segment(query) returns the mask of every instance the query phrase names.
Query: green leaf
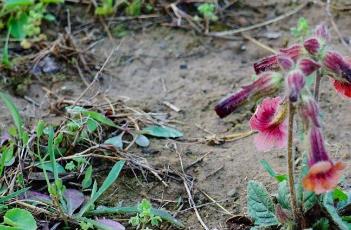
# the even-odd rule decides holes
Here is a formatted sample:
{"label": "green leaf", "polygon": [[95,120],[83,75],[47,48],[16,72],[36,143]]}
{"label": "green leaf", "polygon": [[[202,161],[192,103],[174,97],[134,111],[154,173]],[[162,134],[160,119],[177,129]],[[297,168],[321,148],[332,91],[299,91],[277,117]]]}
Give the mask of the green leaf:
{"label": "green leaf", "polygon": [[55,15],[48,13],[44,15],[44,19],[47,21],[52,22],[56,21],[56,19]]}
{"label": "green leaf", "polygon": [[303,211],[306,213],[308,211],[318,202],[318,198],[315,193],[308,191],[304,191],[303,194]]}
{"label": "green leaf", "polygon": [[[37,226],[36,222],[34,218],[30,212],[26,210],[18,208],[14,208],[7,211],[4,216],[4,224],[6,224],[9,226],[15,227],[15,230],[36,230]],[[1,230],[1,225],[0,228]]]}
{"label": "green leaf", "polygon": [[277,174],[273,168],[271,166],[266,160],[261,160],[260,162],[263,167],[264,168],[266,172],[268,172],[269,175],[274,178],[279,182],[280,182],[284,181],[288,179],[287,175],[283,174]]}
{"label": "green leaf", "polygon": [[15,105],[7,94],[0,92],[0,98],[4,103],[8,110],[9,110],[12,117],[14,123],[17,129],[17,131],[24,145],[25,144],[27,143],[27,138],[25,132],[23,128],[23,122],[19,113]]}
{"label": "green leaf", "polygon": [[36,164],[36,168],[37,167],[43,170],[45,169],[47,171],[54,172],[54,168],[55,168],[58,174],[62,174],[67,172],[66,171],[63,166],[56,162],[54,163],[55,165],[53,168],[52,162],[43,162],[42,164],[40,163]]}
{"label": "green leaf", "polygon": [[97,130],[99,124],[95,120],[90,118],[91,119],[88,119],[86,124],[87,124],[88,131],[91,133],[95,131],[96,131],[96,128]]}
{"label": "green leaf", "polygon": [[4,10],[10,11],[13,10],[18,7],[24,7],[29,6],[34,4],[34,0],[6,0],[4,6]]}
{"label": "green leaf", "polygon": [[329,192],[325,194],[323,200],[323,205],[326,210],[335,224],[337,225],[338,229],[343,230],[349,230],[349,229],[346,222],[344,222],[337,212],[336,208],[334,207],[334,203],[333,196],[332,192]]}
{"label": "green leaf", "polygon": [[290,198],[289,187],[287,181],[283,181],[278,184],[278,194],[277,199],[282,208],[287,209],[291,209],[290,204]]}
{"label": "green leaf", "polygon": [[279,223],[275,215],[274,205],[272,200],[268,192],[264,186],[260,183],[256,181],[249,181],[247,189],[247,193],[248,193],[247,197],[248,213],[256,225],[261,226],[269,226],[278,225]]}
{"label": "green leaf", "polygon": [[322,218],[320,219],[315,223],[313,225],[313,230],[329,230],[330,228],[329,224],[329,220],[326,218]]}
{"label": "green leaf", "polygon": [[82,217],[84,213],[88,210],[103,193],[115,182],[119,175],[125,163],[125,161],[120,161],[116,162],[112,169],[110,171],[108,175],[99,189],[95,192],[91,196],[88,202],[83,206],[78,214],[78,217]]}
{"label": "green leaf", "polygon": [[123,148],[123,144],[122,137],[124,133],[121,133],[120,135],[112,137],[108,139],[103,143],[105,144],[109,144],[115,146],[117,148],[121,149]]}
{"label": "green leaf", "polygon": [[150,141],[149,140],[146,136],[142,135],[138,135],[135,142],[138,146],[145,147],[149,146],[150,145]]}
{"label": "green leaf", "polygon": [[141,9],[142,1],[140,0],[133,0],[128,6],[126,9],[126,14],[129,16],[139,16],[141,13]]}
{"label": "green leaf", "polygon": [[27,23],[28,19],[28,15],[25,13],[23,12],[21,13],[15,17],[11,17],[9,21],[8,20],[8,25],[10,32],[11,36],[17,39],[23,39],[27,36],[26,35],[24,28]]}
{"label": "green leaf", "polygon": [[343,201],[347,201],[348,199],[348,195],[340,188],[339,187],[335,188],[332,192],[333,198],[334,200]]}
{"label": "green leaf", "polygon": [[166,138],[173,138],[182,137],[183,135],[183,133],[173,128],[165,126],[151,125],[152,126],[145,127],[141,132],[141,133],[146,134],[152,136]]}
{"label": "green leaf", "polygon": [[111,120],[102,114],[94,111],[82,111],[83,115],[87,116],[94,119],[95,120],[105,125],[111,126],[112,127],[117,127],[115,128],[119,127]]}
{"label": "green leaf", "polygon": [[85,189],[89,188],[92,184],[92,177],[93,169],[91,164],[86,170],[85,173],[84,178],[82,182],[82,188]]}

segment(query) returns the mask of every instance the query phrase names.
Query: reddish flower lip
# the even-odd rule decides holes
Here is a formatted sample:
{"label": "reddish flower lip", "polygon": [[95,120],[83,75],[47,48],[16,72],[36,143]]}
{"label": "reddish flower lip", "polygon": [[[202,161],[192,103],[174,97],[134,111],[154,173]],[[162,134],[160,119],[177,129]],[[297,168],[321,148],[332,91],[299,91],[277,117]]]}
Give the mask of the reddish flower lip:
{"label": "reddish flower lip", "polygon": [[275,98],[265,98],[262,102],[257,108],[255,114],[251,117],[250,122],[250,128],[259,132],[256,134],[255,139],[256,148],[260,151],[268,151],[275,147],[276,148],[282,148],[286,146],[287,136],[287,119],[286,121],[287,113],[287,104],[282,102],[282,100],[279,96]]}
{"label": "reddish flower lip", "polygon": [[334,86],[334,87],[338,93],[348,98],[351,98],[351,83],[344,82],[333,79],[331,79]]}
{"label": "reddish flower lip", "polygon": [[321,161],[311,166],[311,167],[307,175],[304,177],[302,182],[305,189],[309,191],[315,192],[317,194],[321,194],[330,191],[336,187],[342,174],[341,175],[342,171],[346,166],[344,163],[340,162],[333,163],[329,161]]}

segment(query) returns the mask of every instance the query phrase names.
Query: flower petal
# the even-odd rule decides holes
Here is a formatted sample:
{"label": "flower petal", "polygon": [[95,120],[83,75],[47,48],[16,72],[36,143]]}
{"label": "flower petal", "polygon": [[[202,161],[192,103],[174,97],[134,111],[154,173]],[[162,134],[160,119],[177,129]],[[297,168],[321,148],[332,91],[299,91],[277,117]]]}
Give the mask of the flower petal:
{"label": "flower petal", "polygon": [[344,82],[333,79],[331,79],[334,86],[334,87],[338,93],[349,98],[351,98],[351,83]]}

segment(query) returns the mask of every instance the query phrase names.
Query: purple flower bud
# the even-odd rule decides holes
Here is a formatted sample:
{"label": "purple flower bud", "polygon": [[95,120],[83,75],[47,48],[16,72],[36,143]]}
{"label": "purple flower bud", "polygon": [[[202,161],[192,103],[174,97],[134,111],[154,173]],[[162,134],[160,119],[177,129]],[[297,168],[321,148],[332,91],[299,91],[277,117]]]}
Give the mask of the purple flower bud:
{"label": "purple flower bud", "polygon": [[260,77],[257,80],[250,84],[242,87],[242,89],[231,95],[223,99],[215,106],[215,110],[217,114],[221,119],[225,117],[234,111],[242,105],[252,100],[256,100],[264,96],[267,96],[275,93],[280,89],[283,78],[281,74],[273,72],[265,72],[258,76]]}
{"label": "purple flower bud", "polygon": [[326,69],[332,73],[333,73],[333,77],[337,80],[345,81],[346,82],[351,83],[351,65],[346,60],[343,56],[336,52],[328,51],[324,57],[323,60],[323,64]]}
{"label": "purple flower bud", "polygon": [[319,111],[319,107],[317,103],[313,97],[311,96],[304,96],[306,97],[302,97],[302,102],[299,106],[299,112],[302,119],[302,120],[306,126],[308,126],[312,125],[316,127],[320,127]]}
{"label": "purple flower bud", "polygon": [[301,89],[304,87],[305,83],[305,77],[301,70],[294,70],[288,73],[287,80],[289,91],[289,97],[290,101],[295,102],[296,102],[300,94]]}
{"label": "purple flower bud", "polygon": [[304,46],[307,51],[312,55],[314,55],[318,53],[320,49],[321,46],[319,41],[318,39],[313,37],[314,38],[310,38],[304,41]]}
{"label": "purple flower bud", "polygon": [[294,61],[288,56],[284,54],[282,54],[277,56],[277,61],[280,67],[284,70],[288,70],[292,69],[292,68],[294,65]]}
{"label": "purple flower bud", "polygon": [[304,48],[300,45],[296,44],[287,48],[281,49],[280,50],[279,54],[276,54],[265,57],[254,63],[253,66],[256,73],[257,74],[267,71],[272,71],[279,70],[280,66],[278,62],[278,56],[283,54],[287,56],[293,60],[296,61],[302,53]]}
{"label": "purple flower bud", "polygon": [[328,29],[326,24],[324,23],[322,23],[316,27],[315,30],[314,34],[319,38],[323,39],[324,41],[329,42],[331,41],[331,36]]}
{"label": "purple flower bud", "polygon": [[309,165],[312,165],[320,161],[331,161],[327,151],[326,152],[324,140],[321,131],[321,129],[317,127],[312,127],[310,131],[310,141],[311,147],[310,154]]}
{"label": "purple flower bud", "polygon": [[217,114],[220,118],[224,118],[225,117],[231,113],[241,105],[247,101],[251,93],[251,89],[250,91],[249,88],[244,89],[244,88],[237,92],[223,99],[215,106],[215,110]]}
{"label": "purple flower bud", "polygon": [[299,67],[305,76],[308,76],[321,67],[321,65],[313,60],[312,59],[304,58],[299,61]]}
{"label": "purple flower bud", "polygon": [[295,44],[287,48],[284,48],[280,49],[280,53],[285,54],[295,61],[300,57],[303,51],[303,47],[302,46],[298,44]]}

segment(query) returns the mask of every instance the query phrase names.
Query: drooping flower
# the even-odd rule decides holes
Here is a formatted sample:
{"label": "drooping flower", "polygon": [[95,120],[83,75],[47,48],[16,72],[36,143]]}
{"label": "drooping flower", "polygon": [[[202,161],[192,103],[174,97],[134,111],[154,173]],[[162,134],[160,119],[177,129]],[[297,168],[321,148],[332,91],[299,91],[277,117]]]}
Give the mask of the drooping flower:
{"label": "drooping flower", "polygon": [[284,148],[287,143],[287,114],[288,112],[287,103],[283,101],[279,96],[274,98],[265,98],[262,102],[257,108],[256,111],[250,120],[250,125],[252,130],[258,131],[258,134],[254,137],[254,141],[257,149],[260,151],[268,151],[275,147],[276,148]]}
{"label": "drooping flower", "polygon": [[323,59],[323,65],[327,71],[328,71],[332,74],[331,78],[332,77],[337,80],[346,82],[351,83],[351,64],[340,54],[336,52],[330,51],[328,51],[325,55]]}
{"label": "drooping flower", "polygon": [[301,70],[297,69],[292,71],[291,70],[288,74],[287,79],[288,88],[289,92],[288,91],[290,101],[295,102],[297,101],[301,91],[305,84],[305,76]]}
{"label": "drooping flower", "polygon": [[279,53],[265,57],[259,60],[253,64],[254,69],[256,73],[257,74],[262,73],[260,72],[279,70],[280,68],[278,61],[278,57],[283,54],[287,56],[293,60],[296,61],[303,51],[303,47],[300,45],[296,44],[286,48],[281,49],[280,48]]}
{"label": "drooping flower", "polygon": [[314,55],[318,53],[321,47],[320,41],[317,38],[313,37],[311,38],[310,38],[304,41],[304,47],[307,51],[309,53],[312,55]]}
{"label": "drooping flower", "polygon": [[299,60],[298,65],[301,70],[305,76],[308,76],[320,68],[321,66],[320,64],[311,59],[306,58],[302,58],[304,59]]}
{"label": "drooping flower", "polygon": [[301,102],[298,107],[299,112],[303,122],[306,127],[312,126],[319,127],[320,127],[320,116],[319,107],[316,101],[315,101],[314,97],[307,95],[303,95],[302,98]]}
{"label": "drooping flower", "polygon": [[239,91],[223,99],[215,106],[215,110],[217,114],[221,119],[225,117],[237,109],[237,108],[251,100],[256,100],[264,96],[268,96],[273,94],[277,92],[280,88],[283,80],[283,76],[279,73],[270,72],[266,72],[259,75],[257,80],[250,84],[242,87]]}
{"label": "drooping flower", "polygon": [[345,168],[345,164],[341,162],[334,163],[330,158],[325,148],[324,141],[320,128],[316,127],[312,127],[310,131],[310,142],[311,146],[309,158],[309,169],[308,174],[304,177],[303,181],[303,185],[306,190],[315,192],[317,194],[325,193],[331,190],[336,187],[342,174],[342,170]]}

